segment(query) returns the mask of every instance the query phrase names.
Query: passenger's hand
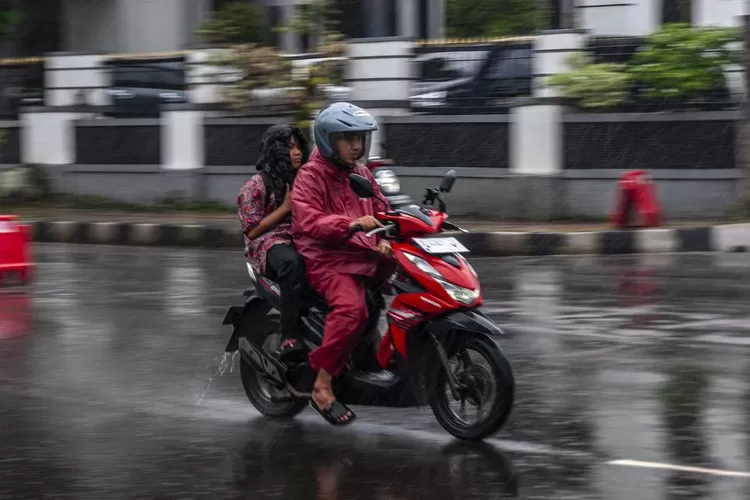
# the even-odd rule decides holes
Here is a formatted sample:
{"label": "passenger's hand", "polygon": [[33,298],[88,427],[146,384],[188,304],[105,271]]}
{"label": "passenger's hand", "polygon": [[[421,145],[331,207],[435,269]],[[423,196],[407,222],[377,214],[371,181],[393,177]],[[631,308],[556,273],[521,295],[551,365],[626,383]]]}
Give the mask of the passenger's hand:
{"label": "passenger's hand", "polygon": [[364,232],[368,232],[372,230],[383,226],[375,217],[371,216],[364,216],[357,219],[350,224],[350,226],[353,230],[356,227],[361,227]]}
{"label": "passenger's hand", "polygon": [[389,241],[385,240],[381,240],[378,244],[378,249],[381,254],[382,255],[387,257],[392,255],[393,250],[391,245]]}
{"label": "passenger's hand", "polygon": [[285,210],[287,212],[291,212],[292,205],[291,204],[291,190],[289,186],[289,185],[285,186],[287,187],[285,197],[283,202],[280,207],[281,208]]}

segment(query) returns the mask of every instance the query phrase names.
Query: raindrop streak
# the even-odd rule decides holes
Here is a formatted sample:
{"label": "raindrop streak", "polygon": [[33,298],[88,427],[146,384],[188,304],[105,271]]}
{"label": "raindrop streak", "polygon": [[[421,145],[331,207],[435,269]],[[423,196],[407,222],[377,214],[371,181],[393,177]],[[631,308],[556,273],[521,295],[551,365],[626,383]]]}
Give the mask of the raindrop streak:
{"label": "raindrop streak", "polygon": [[[203,391],[201,393],[196,399],[196,406],[199,406],[210,388],[213,378],[223,376],[226,372],[232,373],[234,369],[237,356],[240,351],[236,351],[233,353],[225,352],[219,357],[214,358],[214,362],[218,360],[218,365],[214,372],[209,374],[208,378]],[[206,369],[209,369],[210,365],[206,365]]]}

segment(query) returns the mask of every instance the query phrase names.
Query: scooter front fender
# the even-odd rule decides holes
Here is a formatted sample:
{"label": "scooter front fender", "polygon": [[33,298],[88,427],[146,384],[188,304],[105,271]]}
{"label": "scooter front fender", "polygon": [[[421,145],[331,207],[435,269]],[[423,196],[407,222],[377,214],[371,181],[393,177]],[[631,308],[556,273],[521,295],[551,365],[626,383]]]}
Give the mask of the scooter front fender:
{"label": "scooter front fender", "polygon": [[428,331],[439,337],[443,335],[467,333],[472,334],[481,334],[493,336],[506,336],[501,328],[487,316],[477,309],[469,309],[455,312],[432,320],[427,326]]}

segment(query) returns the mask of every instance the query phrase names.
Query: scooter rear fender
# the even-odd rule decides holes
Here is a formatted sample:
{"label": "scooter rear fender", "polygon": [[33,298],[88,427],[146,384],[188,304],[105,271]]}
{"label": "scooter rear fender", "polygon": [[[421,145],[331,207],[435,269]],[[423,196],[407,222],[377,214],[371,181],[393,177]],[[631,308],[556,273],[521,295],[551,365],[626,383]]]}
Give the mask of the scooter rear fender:
{"label": "scooter rear fender", "polygon": [[247,299],[244,306],[234,306],[229,308],[222,322],[222,325],[233,325],[233,329],[232,333],[224,352],[236,352],[239,348],[239,339],[247,336],[252,333],[253,324],[257,324],[263,321],[268,313],[273,307],[264,300],[254,291],[246,293]]}

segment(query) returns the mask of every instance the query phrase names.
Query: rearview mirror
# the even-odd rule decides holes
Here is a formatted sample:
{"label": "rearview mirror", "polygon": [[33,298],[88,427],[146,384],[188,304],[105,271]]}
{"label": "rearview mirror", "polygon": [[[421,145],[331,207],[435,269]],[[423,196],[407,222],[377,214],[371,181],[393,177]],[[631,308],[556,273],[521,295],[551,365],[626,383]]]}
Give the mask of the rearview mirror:
{"label": "rearview mirror", "polygon": [[450,192],[455,182],[456,178],[456,170],[452,169],[446,173],[443,179],[439,188],[440,192],[444,192],[446,193]]}
{"label": "rearview mirror", "polygon": [[373,187],[369,179],[361,175],[352,173],[349,176],[350,185],[354,192],[361,198],[369,198],[374,196],[375,194]]}

